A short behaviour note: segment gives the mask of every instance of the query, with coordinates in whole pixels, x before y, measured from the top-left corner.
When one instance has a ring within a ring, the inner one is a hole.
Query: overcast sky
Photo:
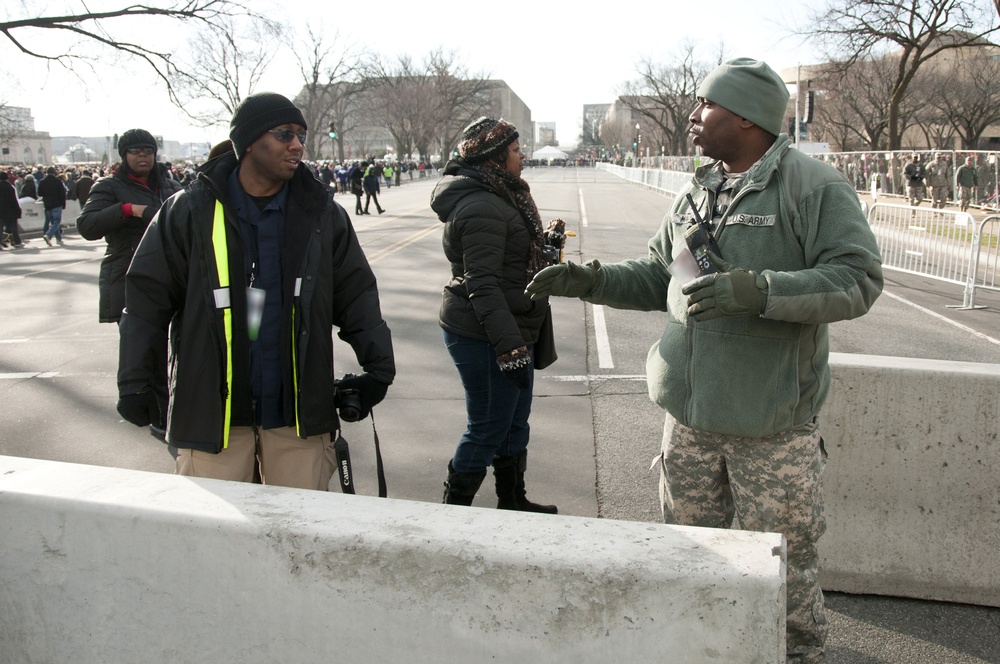
[[[704,61],[712,61],[722,44],[728,57],[747,56],[764,59],[776,70],[820,61],[819,51],[781,27],[794,24],[804,16],[799,4],[772,0],[717,0],[697,2],[658,0],[603,4],[621,8],[619,12],[565,1],[444,3],[433,0],[348,2],[322,1],[318,2],[269,2],[264,12],[302,30],[290,42],[304,44],[304,21],[346,41],[363,44],[387,56],[405,53],[420,61],[423,54],[438,48],[457,52],[470,71],[504,80],[531,110],[535,122],[556,122],[557,137],[564,146],[576,143],[584,104],[613,102],[623,82],[637,78],[637,64],[643,57],[666,63],[689,40],[697,44]],[[95,72],[81,71],[85,84],[57,67],[49,68],[20,54],[5,39],[0,46],[1,67],[15,79],[0,92],[0,102],[31,108],[36,129],[55,135],[101,136],[140,126],[169,140],[217,142],[226,136],[228,128],[200,129],[191,126],[168,100],[163,87],[143,68],[95,61]],[[296,63],[289,47],[277,56],[257,91],[271,90],[293,97],[301,87]],[[79,12],[79,2],[51,0],[40,6],[44,15],[54,15],[72,4]],[[95,0],[87,4],[92,11],[123,5],[123,1]],[[170,41],[183,49],[188,35],[170,33]],[[164,35],[139,35],[135,38],[150,42]],[[16,8],[8,5],[2,12],[13,14]]]

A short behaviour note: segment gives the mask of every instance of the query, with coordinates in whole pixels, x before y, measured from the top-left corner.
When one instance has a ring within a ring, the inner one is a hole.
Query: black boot
[[[448,466],[448,477],[444,485],[445,489],[443,503],[448,504],[471,506],[474,498],[486,475],[486,469],[473,473],[461,473],[454,470],[450,460]]]
[[[527,499],[524,480],[527,452],[525,451],[515,457],[497,457],[493,458],[493,464],[498,502],[497,508],[501,509],[552,514],[557,514],[557,507],[553,505],[544,505],[533,503]]]

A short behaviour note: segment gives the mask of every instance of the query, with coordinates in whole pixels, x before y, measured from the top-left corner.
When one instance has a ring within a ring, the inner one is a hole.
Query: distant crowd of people
[[[118,147],[124,158],[109,165],[54,164],[46,167],[0,166],[0,226],[2,230],[0,249],[22,249],[28,241],[22,238],[19,224],[25,204],[43,202],[45,216],[42,238],[47,245],[62,244],[62,214],[67,200],[76,200],[84,208],[95,182],[120,173],[128,155],[128,147],[120,138]],[[366,215],[373,200],[378,214],[385,212],[378,199],[383,181],[387,189],[400,184],[403,179],[411,180],[440,175],[440,166],[430,160],[404,161],[377,159],[372,155],[362,159],[341,163],[334,161],[304,162],[316,178],[336,193],[357,195],[355,214]],[[178,189],[189,186],[196,178],[199,164],[188,162],[176,165],[169,162],[155,162],[158,178],[179,184]]]
[[[918,205],[926,199],[934,208],[942,208],[950,202],[957,202],[964,212],[971,206],[997,207],[997,160],[995,155],[981,152],[932,151],[850,153],[823,155],[817,157],[835,166],[858,191],[872,191],[875,195],[882,194],[905,197],[910,205]]]

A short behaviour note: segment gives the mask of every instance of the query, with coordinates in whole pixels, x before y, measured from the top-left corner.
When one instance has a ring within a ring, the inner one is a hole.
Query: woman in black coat
[[[466,127],[459,150],[461,156],[449,162],[432,196],[431,206],[445,226],[443,244],[453,275],[444,289],[439,319],[446,345],[460,375],[466,393],[467,427],[449,464],[444,503],[470,505],[491,464],[494,470],[499,508],[556,514],[556,506],[535,504],[527,499],[524,485],[534,369],[533,351],[548,309],[547,299],[533,301],[523,293],[528,282],[545,265],[542,223],[526,182],[519,177],[524,165],[516,128],[503,120],[483,117]]]
[[[366,196],[364,210],[364,214],[370,214],[369,207],[372,200],[374,200],[378,213],[383,214],[385,210],[380,206],[377,195],[380,189],[379,182],[379,170],[377,165],[373,163],[365,169],[363,180],[363,186]]]
[[[131,129],[121,135],[118,146],[122,161],[119,170],[111,177],[99,179],[93,186],[77,220],[77,226],[82,236],[88,240],[105,239],[108,246],[100,268],[99,287],[100,293],[99,318],[102,323],[119,322],[125,303],[125,274],[146,228],[164,201],[182,188],[180,184],[166,176],[161,165],[156,162],[157,141],[149,132],[141,129]]]
[[[9,235],[10,245],[14,248],[23,248],[23,244],[19,235],[18,221],[21,217],[22,213],[15,189],[10,180],[10,174],[6,171],[0,171],[0,224],[5,241],[2,246],[7,246],[6,241]]]
[[[361,215],[366,214],[361,205],[361,197],[364,192],[363,183],[364,172],[367,166],[367,162],[361,162],[361,164],[356,164],[352,166],[348,173],[349,184],[351,193],[356,196],[356,206],[355,215]]]

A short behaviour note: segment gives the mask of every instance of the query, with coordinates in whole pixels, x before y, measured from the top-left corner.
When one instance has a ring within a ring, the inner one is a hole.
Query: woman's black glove
[[[165,428],[165,422],[155,394],[149,390],[141,393],[121,395],[117,403],[117,410],[124,419],[140,427],[152,425],[160,429]]]
[[[358,421],[368,417],[372,408],[385,398],[389,385],[374,378],[368,372],[360,375],[348,375],[337,383],[337,404],[340,409],[340,418],[350,422]],[[357,397],[357,402],[353,402],[351,396]]]
[[[531,354],[525,345],[512,351],[498,356],[497,361],[499,367],[504,376],[511,380],[520,390],[529,389],[531,385],[531,379],[533,370]]]

